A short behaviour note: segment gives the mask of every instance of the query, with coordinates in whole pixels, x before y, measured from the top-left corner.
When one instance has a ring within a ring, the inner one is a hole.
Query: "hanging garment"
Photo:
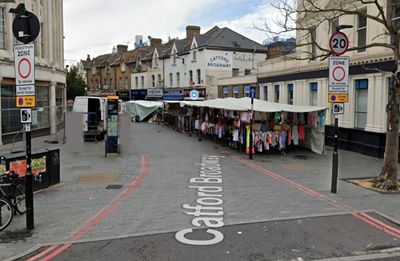
[[[293,125],[292,128],[292,137],[293,143],[294,145],[298,145],[299,134],[298,133],[298,125]]]
[[[305,124],[306,122],[305,123],[305,118],[304,113],[300,113],[299,116],[299,124]]]
[[[304,140],[305,138],[305,125],[301,125],[300,124],[299,129],[298,133],[299,137],[300,140]]]

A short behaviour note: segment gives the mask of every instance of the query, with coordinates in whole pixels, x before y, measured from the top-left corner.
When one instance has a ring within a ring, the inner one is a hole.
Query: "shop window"
[[[362,80],[356,80],[355,103],[355,128],[360,128],[364,129],[366,125],[367,121],[367,113],[368,91],[368,82],[367,78]]]
[[[225,87],[223,90],[224,98],[227,98],[228,96],[228,87]]]
[[[240,87],[234,87],[233,90],[233,96],[234,98],[238,98],[239,88]]]
[[[250,97],[250,86],[246,86],[244,90],[244,97]]]
[[[279,102],[280,98],[279,100],[280,92],[280,87],[279,85],[275,85],[275,102],[279,103]]]
[[[288,104],[294,105],[293,104],[293,84],[288,84]]]
[[[20,118],[19,108],[16,107],[16,99],[14,91],[14,86],[10,85],[1,85],[1,102],[2,130],[3,134],[5,133],[16,132],[22,130],[22,126]]]
[[[317,82],[313,82],[311,83],[310,84],[310,91],[311,95],[310,100],[310,105],[313,106],[317,106],[317,98],[318,84]]]
[[[34,112],[32,112],[32,127],[33,129],[38,128],[45,128],[50,126],[49,123],[49,119],[50,115],[49,110],[49,88],[44,86],[36,86],[36,93],[35,97],[36,101],[36,108],[39,108]]]
[[[63,117],[64,103],[65,105],[64,98],[64,88],[56,87],[56,97],[57,115],[57,123],[59,123],[63,122],[64,118]]]

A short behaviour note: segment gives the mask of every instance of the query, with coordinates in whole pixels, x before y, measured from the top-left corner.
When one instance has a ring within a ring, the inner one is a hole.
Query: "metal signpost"
[[[34,229],[34,215],[33,192],[33,179],[31,161],[31,134],[32,112],[31,107],[35,107],[35,65],[34,44],[30,43],[36,39],[40,31],[40,24],[38,18],[32,13],[27,11],[24,4],[20,4],[15,8],[11,8],[8,12],[17,14],[13,22],[13,31],[15,38],[24,43],[23,45],[14,45],[15,76],[17,97],[16,98],[16,107],[20,107],[20,118],[26,132],[26,158],[27,162],[26,183],[26,192],[25,190],[27,213],[26,211],[27,229]]]
[[[338,114],[344,114],[344,102],[348,102],[348,91],[349,57],[344,57],[340,56],[346,52],[348,48],[348,37],[343,33],[339,31],[330,36],[330,48],[333,53],[338,56],[330,56],[329,63],[329,102],[333,103],[333,113],[335,116],[334,147],[332,169],[331,193],[337,193],[338,166]]]
[[[255,86],[251,86],[250,89],[251,107],[251,113],[250,126],[249,145],[249,159],[253,159],[253,136],[252,132],[253,122],[253,113],[254,115],[253,106],[254,98],[256,98],[256,88]]]

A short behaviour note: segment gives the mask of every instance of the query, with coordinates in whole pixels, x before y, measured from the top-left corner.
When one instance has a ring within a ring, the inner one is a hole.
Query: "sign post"
[[[339,57],[347,51],[348,47],[348,37],[343,33],[339,31],[330,36],[330,49],[336,56],[330,56],[329,63],[329,102],[333,102],[333,109],[335,116],[334,143],[334,147],[332,167],[331,193],[337,193],[338,166],[338,114],[344,114],[344,109],[343,102],[348,102],[348,91],[349,57]]]
[[[254,113],[253,108],[254,98],[256,98],[256,88],[255,86],[251,86],[250,89],[251,107],[251,115],[250,124],[250,128],[249,133],[250,131],[249,144],[249,159],[253,159],[253,135],[252,131],[253,123],[253,115]]]
[[[13,33],[16,39],[17,39],[25,44],[14,46],[15,77],[17,98],[16,99],[16,107],[30,107],[28,108],[20,109],[20,116],[21,122],[24,126],[26,133],[26,157],[27,163],[25,200],[27,211],[26,213],[27,229],[30,230],[34,229],[33,179],[31,161],[31,132],[32,112],[31,107],[35,107],[35,63],[34,44],[28,42],[33,42],[37,37],[40,31],[40,24],[38,18],[32,13],[26,10],[25,5],[21,3],[15,8],[11,8],[8,12],[17,14],[13,22]]]

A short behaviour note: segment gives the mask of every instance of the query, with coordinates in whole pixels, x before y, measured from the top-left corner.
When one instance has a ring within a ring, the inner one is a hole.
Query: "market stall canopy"
[[[129,101],[125,103],[127,113],[131,116],[131,120],[134,121],[136,115],[140,116],[139,117],[139,121],[141,121],[156,110],[156,109],[160,107],[162,108],[163,106],[163,102],[155,101],[145,101],[142,100],[138,101]]]
[[[180,104],[182,107],[186,105],[192,107],[204,107],[237,111],[251,111],[251,98],[247,97],[242,98],[221,98],[203,101],[181,101]],[[293,105],[271,102],[257,99],[253,99],[253,110],[261,112],[279,112],[281,111],[302,113],[326,110],[328,107],[310,106],[305,106]]]

